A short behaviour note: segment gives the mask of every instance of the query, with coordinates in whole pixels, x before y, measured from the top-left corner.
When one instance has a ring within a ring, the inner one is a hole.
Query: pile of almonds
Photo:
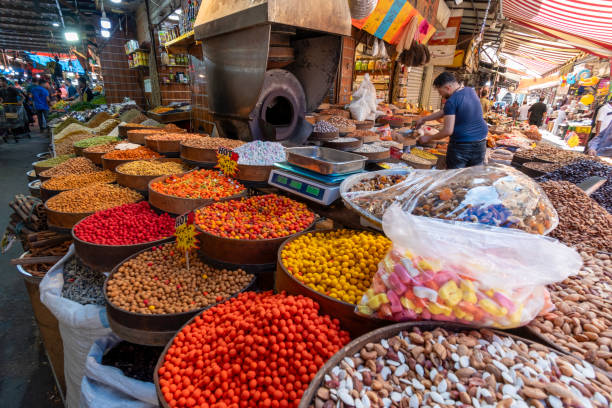
[[[565,351],[570,352],[608,372],[612,371],[612,255],[600,253],[589,254],[582,251],[584,265],[579,274],[563,281],[549,286],[552,302],[556,305],[556,310],[536,318],[528,327]]]
[[[612,400],[610,392],[612,381],[602,372],[571,356],[560,355],[544,346],[525,342],[484,329],[465,332],[453,332],[440,328],[421,332],[418,327],[412,327],[410,331],[404,331],[393,337],[366,344],[355,354],[347,356],[327,373],[310,406],[317,408],[346,407],[364,408],[375,407],[398,407],[402,408],[468,406],[478,408],[543,407],[609,407]]]
[[[566,244],[580,249],[589,248],[603,251],[612,252],[612,215],[588,196],[577,186],[567,181],[548,181],[540,183],[557,212],[559,217],[559,224],[549,235],[560,240]]]

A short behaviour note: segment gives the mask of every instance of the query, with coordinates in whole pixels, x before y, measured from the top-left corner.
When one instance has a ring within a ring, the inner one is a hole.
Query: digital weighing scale
[[[325,175],[301,168],[290,164],[286,162],[275,163],[274,168],[271,172],[268,180],[268,184],[310,200],[320,204],[329,205],[340,197],[339,187],[342,181],[352,174],[363,172],[363,170],[350,173]]]

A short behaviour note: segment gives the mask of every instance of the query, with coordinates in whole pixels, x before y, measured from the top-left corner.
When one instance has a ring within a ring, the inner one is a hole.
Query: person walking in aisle
[[[451,137],[447,152],[446,160],[447,168],[454,169],[480,165],[484,163],[486,148],[486,140],[488,129],[486,122],[484,121],[481,103],[474,89],[470,87],[465,87],[459,83],[453,74],[449,72],[444,72],[434,79],[433,85],[446,101],[442,110],[416,120],[417,127],[430,120],[444,119],[444,127],[439,133],[430,136],[426,135],[420,137],[418,141],[423,144],[429,143],[431,141]]]
[[[525,121],[528,119],[529,105],[527,105],[527,100],[524,100],[523,103],[519,109],[519,113],[518,120],[521,121]]]
[[[30,92],[33,101],[37,116],[39,125],[40,131],[43,132],[47,129],[47,121],[49,109],[49,104],[50,96],[49,92],[46,87],[47,83],[46,79],[40,78],[37,85],[31,87]]]
[[[541,126],[545,117],[547,110],[547,106],[544,102],[544,97],[540,97],[539,102],[532,105],[529,109],[528,113],[529,125],[535,125],[539,128]]]

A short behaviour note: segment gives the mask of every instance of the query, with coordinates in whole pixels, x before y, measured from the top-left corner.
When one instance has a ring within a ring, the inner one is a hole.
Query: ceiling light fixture
[[[58,27],[61,25],[59,23],[55,22],[53,22],[52,25],[54,27]]]
[[[179,8],[175,10],[174,13],[178,15],[180,15],[182,12],[183,11]]]
[[[171,14],[168,18],[170,20],[177,21],[181,18],[176,14]]]
[[[122,0],[111,0],[112,3],[118,4],[122,2]]]
[[[107,30],[111,28],[111,23],[110,19],[107,18],[104,8],[104,4],[102,1],[101,9],[102,13],[100,21],[101,28],[106,29],[108,29]]]
[[[111,37],[110,36],[110,31],[104,29],[100,31],[102,32],[101,33],[102,37],[107,38]]]
[[[79,36],[77,32],[73,31],[67,31],[64,33],[66,41],[71,42],[75,42],[79,40]]]

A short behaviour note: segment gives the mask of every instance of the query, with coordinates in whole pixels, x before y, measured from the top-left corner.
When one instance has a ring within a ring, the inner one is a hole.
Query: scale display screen
[[[290,191],[292,190],[308,196],[313,198],[321,200],[324,196],[325,190],[321,188],[299,180],[293,179],[291,177],[285,176],[278,174],[274,174],[272,180],[275,183],[287,187]]]

